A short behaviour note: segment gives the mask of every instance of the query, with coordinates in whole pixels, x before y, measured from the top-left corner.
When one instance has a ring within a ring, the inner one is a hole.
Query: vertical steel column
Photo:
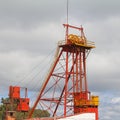
[[[80,48],[79,58],[80,60],[80,67],[79,65],[80,71],[80,93],[82,90],[83,85],[81,84],[83,84],[82,79],[82,53]]]
[[[88,92],[88,89],[86,76],[86,50],[84,48],[83,53],[83,66],[84,74],[83,72],[85,84],[85,91]]]
[[[75,86],[74,88],[75,84],[75,78],[74,80],[75,74],[75,70],[74,72],[75,67],[75,63],[74,52],[72,54],[72,66],[73,64],[72,76],[73,88],[73,94],[75,91]]]
[[[67,101],[68,87],[68,50],[66,53],[66,71],[65,84],[65,90],[64,103],[64,116],[66,116],[66,112],[67,110],[66,109]]]
[[[78,92],[78,51],[76,51],[76,92]]]

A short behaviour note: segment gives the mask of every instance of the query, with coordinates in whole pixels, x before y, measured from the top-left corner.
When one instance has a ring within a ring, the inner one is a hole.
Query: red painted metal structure
[[[13,100],[17,100],[17,104],[17,106],[16,111],[27,112],[29,111],[29,98],[27,98],[27,88],[23,88],[25,89],[25,92],[24,97],[21,98],[20,91],[21,93],[21,87],[17,86],[10,86],[9,89],[9,93],[10,103],[12,107],[15,105],[13,104],[16,104],[16,103],[13,102],[15,101]],[[13,111],[13,107],[12,109]]]
[[[56,116],[57,117],[61,117],[59,116],[65,117],[71,115],[82,113],[95,113],[96,118],[94,120],[98,120],[98,108],[99,100],[98,96],[92,96],[88,90],[86,74],[86,59],[91,49],[95,47],[94,43],[87,40],[84,34],[83,29],[82,27],[78,27],[72,26],[68,24],[63,24],[63,25],[66,29],[65,41],[59,41],[57,51],[52,65],[51,66],[49,71],[41,88],[37,99],[34,104],[32,109],[29,114],[29,118],[31,118],[34,111],[36,107],[40,106],[40,109],[45,108],[43,109],[48,111],[52,117]],[[78,35],[71,34],[69,33],[69,29],[78,30]]]

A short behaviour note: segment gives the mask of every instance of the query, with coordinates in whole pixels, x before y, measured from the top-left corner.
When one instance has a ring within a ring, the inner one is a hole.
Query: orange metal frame
[[[58,116],[58,117],[62,116],[64,117],[69,115],[73,115],[77,113],[90,112],[95,112],[96,116],[96,120],[98,120],[98,106],[91,106],[91,104],[83,104],[83,103],[78,106],[75,103],[75,94],[81,95],[80,97],[82,96],[84,102],[85,103],[91,100],[89,98],[89,93],[87,84],[86,73],[86,57],[91,49],[93,48],[91,47],[86,47],[73,44],[70,43],[68,39],[69,32],[69,28],[70,28],[81,31],[79,32],[80,36],[84,36],[83,28],[82,27],[78,27],[72,26],[68,24],[63,24],[66,29],[65,44],[63,44],[59,45],[60,51],[56,59],[55,60],[51,69],[45,80],[44,84],[42,86],[37,99],[35,102],[33,107],[29,114],[29,117],[30,119],[35,109],[38,105],[38,103],[40,104],[41,108],[43,108],[48,111],[51,115],[52,116]],[[84,92],[84,98],[82,95],[83,95]],[[79,96],[78,99],[79,101]]]
[[[9,89],[9,94],[11,106],[15,105],[14,104],[14,100],[18,100],[17,109],[16,108],[17,111],[28,112],[29,108],[29,98],[27,98],[27,88],[23,88],[25,89],[25,93],[23,98],[21,98],[20,94],[21,90],[21,87],[17,86],[10,86]]]

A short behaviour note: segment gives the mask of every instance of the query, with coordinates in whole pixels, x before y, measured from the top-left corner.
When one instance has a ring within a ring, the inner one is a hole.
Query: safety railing
[[[86,47],[95,48],[95,43],[91,41],[85,40],[85,42],[83,43],[78,42],[70,43],[71,42],[67,43],[66,42],[65,40],[62,40],[58,42],[58,46],[64,45],[73,44],[80,46]]]

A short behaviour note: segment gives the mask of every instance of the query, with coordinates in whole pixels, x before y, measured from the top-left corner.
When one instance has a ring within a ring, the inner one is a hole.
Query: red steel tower
[[[66,29],[65,41],[62,41],[58,42],[58,48],[57,48],[53,63],[51,66],[49,71],[40,90],[37,100],[36,100],[32,109],[29,114],[29,118],[31,118],[32,114],[37,106],[40,106],[40,108],[48,111],[52,117],[56,116],[57,117],[64,117],[77,114],[84,113],[95,113],[95,120],[98,120],[98,112],[99,98],[100,97],[91,95],[90,91],[88,89],[86,74],[86,59],[89,53],[92,48],[96,48],[94,42],[88,41],[85,36],[82,27],[77,27],[67,24],[63,24]],[[69,33],[69,29],[78,30],[78,35]]]

